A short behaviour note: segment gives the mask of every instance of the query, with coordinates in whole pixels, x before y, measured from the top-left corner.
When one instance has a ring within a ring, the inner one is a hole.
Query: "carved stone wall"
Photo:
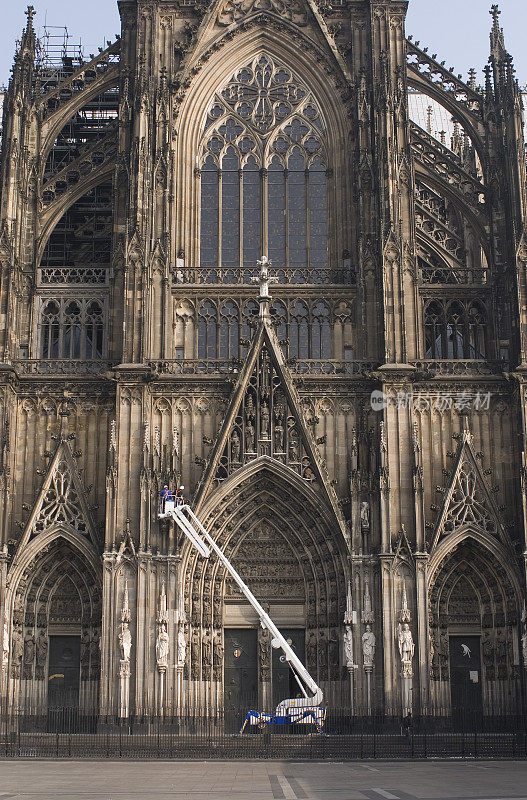
[[[526,658],[519,645],[519,619],[525,599],[526,429],[527,296],[526,179],[520,99],[497,10],[493,8],[492,58],[481,88],[457,75],[405,35],[405,4],[380,0],[348,3],[263,0],[120,3],[122,35],[97,55],[52,77],[37,74],[37,41],[31,8],[6,96],[0,175],[0,539],[1,696],[43,709],[50,630],[70,630],[81,637],[81,707],[112,714],[177,712],[183,708],[221,708],[226,608],[242,599],[214,558],[205,563],[158,514],[161,487],[183,485],[186,497],[259,597],[288,611],[305,633],[306,661],[332,705],[361,712],[450,711],[449,634],[460,625],[481,635],[485,708],[508,713],[525,696]],[[409,119],[408,87],[434,99],[454,121],[451,140]],[[266,300],[255,260],[274,252]],[[260,675],[269,676],[269,642],[259,637]],[[201,218],[207,196],[214,214]],[[365,632],[370,649],[361,661]]]

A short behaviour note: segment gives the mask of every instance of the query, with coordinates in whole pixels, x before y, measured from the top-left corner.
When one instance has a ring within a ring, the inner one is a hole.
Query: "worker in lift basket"
[[[180,506],[184,505],[185,501],[183,495],[183,491],[185,487],[182,485],[176,489],[175,496],[175,504],[176,506]]]
[[[165,514],[174,509],[174,497],[168,485],[165,485],[162,490],[160,495],[161,503],[161,513]]]

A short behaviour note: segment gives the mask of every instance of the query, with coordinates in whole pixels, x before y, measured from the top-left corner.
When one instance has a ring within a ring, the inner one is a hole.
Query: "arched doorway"
[[[510,569],[479,541],[469,535],[447,553],[433,576],[429,592],[430,654],[431,699],[438,711],[455,715],[487,715],[515,713],[519,698],[519,651],[518,628],[519,616],[518,593]]]
[[[218,543],[260,601],[268,607],[273,619],[291,640],[313,676],[320,684],[329,703],[349,704],[349,697],[344,696],[348,686],[341,661],[341,625],[345,607],[347,579],[343,536],[320,494],[297,474],[269,458],[263,457],[232,476],[204,504],[202,517]],[[277,661],[254,613],[216,560],[205,562],[189,550],[184,561],[183,579],[186,592],[186,615],[190,628],[189,696],[192,702],[202,705],[256,701],[261,708],[271,708],[281,691],[290,691],[291,687],[282,662]],[[247,698],[242,690],[236,696],[236,686],[242,686],[242,676],[236,676],[236,658],[245,670],[244,689],[250,688]]]
[[[100,663],[101,589],[100,578],[89,558],[71,541],[71,536],[46,535],[47,542],[36,552],[23,571],[14,591],[13,603],[10,666],[12,702],[24,713],[52,716],[60,711],[63,717],[73,721],[79,714],[94,715],[97,709]],[[63,709],[70,709],[65,715]]]

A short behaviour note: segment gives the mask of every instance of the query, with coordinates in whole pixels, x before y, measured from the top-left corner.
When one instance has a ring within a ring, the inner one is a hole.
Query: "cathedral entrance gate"
[[[481,651],[481,637],[473,635],[464,636],[460,635],[450,636],[449,642],[450,658],[451,706],[453,717],[462,714],[479,714],[482,710]]]
[[[81,641],[80,636],[62,635],[51,635],[49,640],[48,691],[48,725],[51,730],[58,731],[70,731],[75,729],[78,715],[80,675],[80,657]]]
[[[236,732],[240,729],[247,709],[258,707],[258,673],[257,650],[257,629],[225,629],[224,634],[225,650],[224,699],[227,716],[226,723],[229,729]]]
[[[294,675],[287,662],[282,651],[277,649],[273,649],[272,656],[272,689],[273,707],[276,707],[284,698],[289,697],[293,698],[301,695],[300,689]],[[304,630],[294,629],[281,629],[281,633],[291,646],[302,662],[305,662],[305,634]]]

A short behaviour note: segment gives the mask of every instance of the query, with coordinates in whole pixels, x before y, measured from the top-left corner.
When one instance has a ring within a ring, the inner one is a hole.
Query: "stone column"
[[[175,709],[178,714],[182,713],[184,703],[183,688],[184,669],[187,655],[188,635],[187,617],[185,611],[183,591],[179,588],[177,597],[176,618],[176,676],[175,699]],[[177,561],[179,573],[180,561],[178,557]],[[178,581],[180,576],[178,575]]]
[[[374,622],[374,617],[368,580],[365,581],[362,622],[365,626],[365,630],[362,636],[363,665],[366,676],[367,690],[367,705],[368,715],[372,714],[372,701],[371,684],[374,662],[376,639],[371,627]]]
[[[168,628],[169,616],[168,614],[165,584],[163,581],[158,603],[157,620],[156,661],[158,676],[157,713],[161,716],[165,715],[166,692],[166,674],[168,666],[170,643]]]
[[[271,637],[269,631],[260,627],[258,633],[259,674],[259,683],[260,689],[259,706],[262,711],[272,712],[272,687],[271,680],[272,658]]]
[[[402,712],[403,718],[413,711],[413,699],[412,695],[413,685],[413,659],[415,648],[412,635],[409,624],[411,620],[411,616],[407,601],[406,587],[403,582],[403,590],[402,605],[397,635],[401,664],[402,690]]]
[[[351,582],[348,583],[346,611],[344,617],[344,652],[346,665],[349,674],[350,688],[350,713],[353,717],[355,708],[354,697],[354,673],[357,668],[357,665],[354,660],[353,649],[353,626],[356,621],[356,613],[353,609],[352,600],[352,591]]]
[[[119,715],[121,719],[127,719],[130,715],[130,706],[129,693],[131,669],[130,668],[130,660],[132,643],[132,639],[129,625],[131,617],[128,599],[128,585],[125,581],[123,604],[121,614],[121,621],[119,637],[121,652],[119,675],[120,694],[119,711]]]
[[[6,594],[5,590],[7,579],[7,564],[8,554],[7,545],[4,545],[0,554],[0,595],[0,625],[1,647],[0,698],[0,702],[7,702],[8,678],[10,643],[9,631],[10,627],[10,621],[6,606]]]

